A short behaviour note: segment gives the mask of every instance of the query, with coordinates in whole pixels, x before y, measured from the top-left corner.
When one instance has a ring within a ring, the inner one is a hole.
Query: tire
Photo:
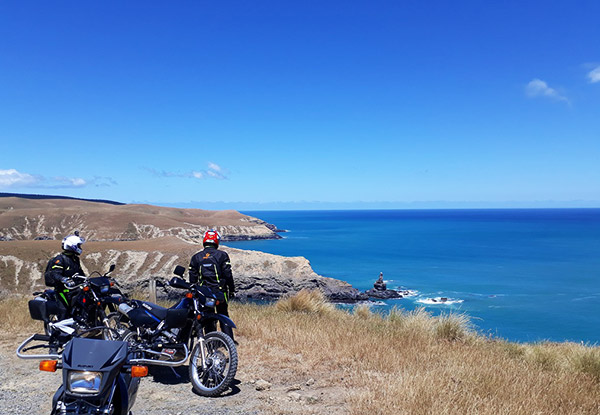
[[[202,396],[210,397],[218,395],[228,388],[234,378],[237,371],[238,359],[237,350],[232,338],[221,332],[210,332],[202,338],[199,338],[192,352],[189,362],[189,377],[193,385],[194,391]],[[206,370],[202,368],[203,357],[206,362]],[[204,345],[205,356],[202,356],[202,345]]]
[[[50,335],[51,334],[50,332],[49,323],[54,323],[58,321],[58,319],[57,315],[54,314],[50,314],[48,317],[48,322],[45,322],[43,323],[44,327],[44,332],[46,335]]]
[[[122,314],[118,312],[112,312],[107,317],[107,326],[115,330],[103,330],[102,337],[105,340],[124,340],[124,337],[130,332],[128,324],[125,323],[122,318]]]

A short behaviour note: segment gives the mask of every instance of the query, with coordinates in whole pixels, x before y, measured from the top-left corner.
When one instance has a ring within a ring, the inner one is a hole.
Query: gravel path
[[[233,388],[222,396],[214,398],[208,398],[196,395],[193,391],[187,375],[187,365],[177,368],[176,374],[169,368],[151,368],[149,376],[142,379],[133,411],[134,415],[197,415],[201,414],[222,415],[318,414],[327,413],[331,415],[348,414],[340,397],[340,391],[335,388],[319,386],[311,379],[303,384],[270,383],[254,377],[245,371],[244,365],[241,361]],[[42,372],[38,370],[39,361],[35,360],[24,360],[17,358],[15,352],[18,345],[26,336],[0,334],[0,413],[5,414],[50,414],[52,396],[62,381],[61,370],[54,373]],[[273,378],[285,378],[285,372]]]

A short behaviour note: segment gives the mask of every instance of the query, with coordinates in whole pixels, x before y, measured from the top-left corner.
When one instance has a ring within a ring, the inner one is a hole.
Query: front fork
[[[198,344],[200,348],[202,366],[202,370],[206,370],[208,366],[206,357],[207,355],[206,351],[206,347],[204,338],[202,336],[198,337]]]
[[[207,356],[206,349],[205,341],[203,335],[203,329],[199,322],[198,317],[201,316],[200,309],[197,298],[194,298],[193,302],[194,306],[194,314],[195,320],[194,322],[198,345],[199,345],[200,349],[202,368],[202,370],[206,370],[208,366],[206,356]],[[192,332],[192,336],[190,336],[190,341],[193,341],[194,337]]]

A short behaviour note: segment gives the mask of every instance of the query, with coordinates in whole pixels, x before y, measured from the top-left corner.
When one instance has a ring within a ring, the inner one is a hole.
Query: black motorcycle
[[[87,336],[97,336],[101,331],[104,338],[111,340],[115,337],[114,332],[101,330],[89,331],[91,327],[108,326],[107,315],[117,310],[119,304],[126,300],[126,296],[116,286],[116,282],[108,276],[116,266],[111,265],[108,272],[103,275],[97,272],[92,273],[90,277],[73,276],[74,284],[60,291],[52,289],[47,289],[43,292],[34,292],[35,298],[28,303],[31,318],[35,320],[43,321],[45,334],[49,337],[49,347],[52,352],[58,351],[72,336],[85,331]]]
[[[179,277],[173,277],[167,284],[171,287],[187,290],[182,299],[169,309],[149,302],[137,300],[131,300],[118,306],[120,314],[109,314],[109,326],[120,333],[123,339],[136,345],[146,359],[170,362],[172,367],[184,364],[187,357],[187,351],[192,350],[189,361],[189,376],[195,391],[202,396],[216,396],[228,388],[236,374],[238,361],[237,349],[231,337],[221,332],[206,330],[215,327],[217,321],[231,328],[237,327],[229,317],[215,313],[215,307],[218,303],[217,296],[207,287],[188,283],[183,279],[184,267],[176,266],[175,273]]]
[[[34,335],[25,341],[17,350],[17,356],[26,359],[53,359],[40,361],[40,370],[55,372],[58,368],[63,370],[63,381],[53,397],[51,415],[68,414],[89,414],[128,415],[135,401],[138,389],[140,378],[147,375],[148,367],[139,365],[146,362],[142,359],[137,359],[138,352],[129,343],[122,341],[113,341],[75,337],[68,342],[62,355],[33,355],[24,353],[36,347],[25,347],[32,341],[48,341],[48,335]]]

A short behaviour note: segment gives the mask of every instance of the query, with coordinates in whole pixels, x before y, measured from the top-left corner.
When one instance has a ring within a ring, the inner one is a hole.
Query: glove
[[[70,288],[74,286],[75,284],[73,280],[71,278],[67,277],[64,277],[60,280],[63,285],[64,285],[68,288]]]

